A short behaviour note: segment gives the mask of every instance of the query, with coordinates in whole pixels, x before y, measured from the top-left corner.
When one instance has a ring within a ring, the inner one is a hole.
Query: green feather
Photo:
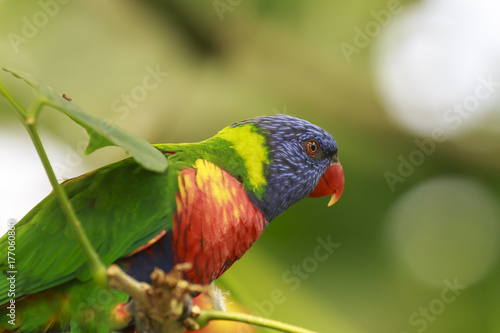
[[[144,170],[131,159],[126,159],[77,178],[67,181],[62,185],[72,203],[85,231],[98,254],[106,265],[129,253],[166,228],[170,228],[172,222],[167,218],[175,208],[173,197],[175,191],[164,191],[175,182],[167,179],[176,176],[171,170],[163,174],[159,174]],[[85,282],[91,277],[84,257],[64,217],[54,196],[50,194],[18,223],[16,230],[17,256],[16,268],[19,278],[16,282],[16,296],[28,295],[60,284],[75,278]],[[0,304],[7,300],[8,285],[3,278],[0,282]],[[6,252],[0,254],[0,269],[4,271],[8,270]],[[0,241],[0,248],[7,248],[5,235]]]

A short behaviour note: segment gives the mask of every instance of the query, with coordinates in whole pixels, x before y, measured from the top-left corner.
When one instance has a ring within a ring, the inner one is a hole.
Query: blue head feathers
[[[293,204],[306,197],[314,190],[320,179],[332,162],[336,162],[338,150],[336,141],[330,134],[321,128],[304,120],[285,115],[274,115],[254,118],[233,124],[232,127],[251,123],[265,136],[269,151],[269,158],[270,162],[266,167],[267,186],[263,196],[260,201],[249,193],[250,198],[266,217],[269,222]]]

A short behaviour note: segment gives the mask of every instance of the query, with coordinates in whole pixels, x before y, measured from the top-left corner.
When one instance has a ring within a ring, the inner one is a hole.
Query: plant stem
[[[106,269],[96,253],[81,226],[81,223],[78,219],[72,205],[62,187],[58,182],[50,163],[48,157],[42,144],[33,118],[27,118],[25,124],[26,127],[36,149],[44,167],[55,194],[59,201],[61,208],[67,219],[70,226],[74,233],[90,267],[90,271],[96,283],[103,288],[107,288],[107,282]]]
[[[27,116],[27,112],[24,109],[10,93],[6,88],[0,80],[0,92],[6,99],[15,109],[17,112],[17,114],[21,119],[24,122]]]
[[[66,217],[70,226],[74,233],[89,265],[89,269],[96,283],[103,288],[108,288],[106,271],[105,267],[94,250],[81,225],[81,223],[78,219],[72,205],[62,187],[58,182],[50,163],[38,133],[36,126],[36,120],[38,113],[47,102],[40,98],[26,111],[0,81],[0,94],[12,105],[28,132],[37,151],[56,196],[60,204],[62,211]]]
[[[255,325],[273,329],[284,332],[297,333],[315,333],[315,332],[288,324],[273,320],[265,318],[255,316],[247,314],[226,312],[227,311],[206,310],[202,310],[200,315],[196,320],[202,323],[207,322],[211,320],[223,320],[236,321]]]

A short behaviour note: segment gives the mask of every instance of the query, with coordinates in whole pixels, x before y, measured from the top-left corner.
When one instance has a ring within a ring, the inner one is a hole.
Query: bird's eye
[[[318,151],[318,142],[316,140],[312,140],[307,142],[307,152],[312,156],[314,156]]]

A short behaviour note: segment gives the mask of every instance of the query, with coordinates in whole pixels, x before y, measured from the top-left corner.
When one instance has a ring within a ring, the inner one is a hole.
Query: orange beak
[[[338,201],[342,194],[344,187],[344,175],[342,165],[338,162],[333,162],[329,167],[320,179],[315,189],[310,193],[309,197],[321,197],[331,195],[331,198],[327,206],[331,206]]]

